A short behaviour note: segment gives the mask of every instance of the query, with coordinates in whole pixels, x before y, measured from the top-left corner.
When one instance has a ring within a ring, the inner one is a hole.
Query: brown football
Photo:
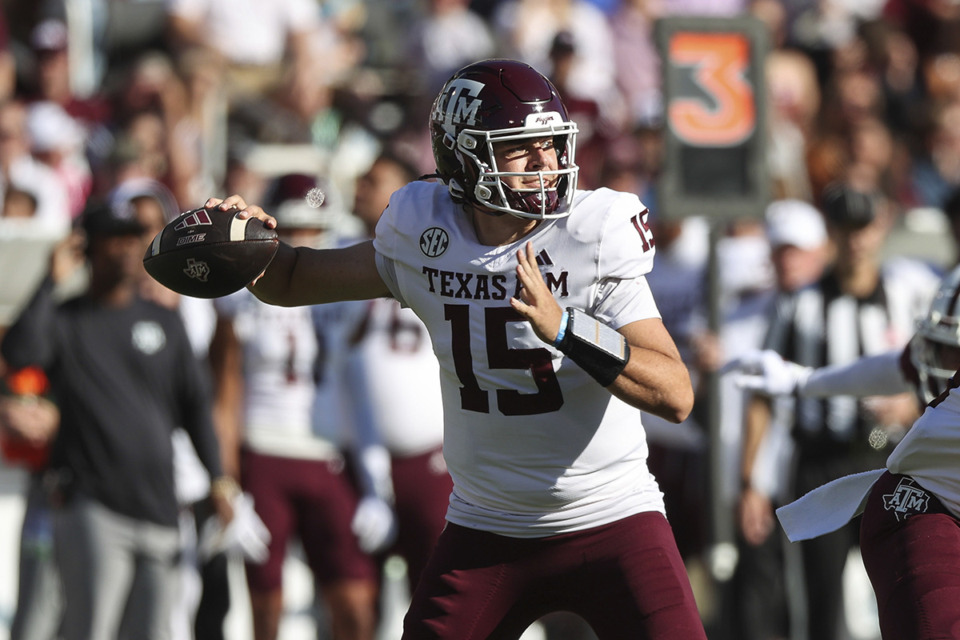
[[[152,241],[143,258],[144,267],[153,278],[175,292],[192,297],[213,298],[230,294],[244,287],[267,268],[278,248],[278,237],[275,230],[267,228],[261,220],[255,218],[239,219],[235,210],[225,211],[215,208],[200,208],[185,212],[165,226]]]

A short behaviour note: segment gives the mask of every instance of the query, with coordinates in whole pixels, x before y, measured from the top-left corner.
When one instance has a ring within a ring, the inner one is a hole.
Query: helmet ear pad
[[[455,143],[454,154],[460,165],[459,175],[463,177],[461,186],[465,200],[483,207],[494,194],[483,183],[483,174],[491,172],[492,170],[487,154],[482,151],[483,147],[471,144],[472,137],[461,135],[461,139]],[[465,146],[465,138],[469,140]]]
[[[433,147],[439,175],[447,185],[454,201],[458,203],[469,202],[485,207],[485,201],[491,197],[492,193],[483,197],[478,196],[477,192],[480,188],[481,174],[492,170],[481,145],[477,145],[471,136],[461,135],[460,141],[448,132],[433,136]],[[436,124],[431,124],[432,128],[436,128]],[[439,145],[443,150],[438,150]]]

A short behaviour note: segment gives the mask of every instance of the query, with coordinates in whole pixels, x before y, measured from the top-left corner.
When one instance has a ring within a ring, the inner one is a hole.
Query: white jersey
[[[616,398],[552,346],[542,342],[508,302],[517,290],[517,251],[531,240],[544,276],[561,306],[581,308],[615,329],[638,320],[660,317],[644,276],[652,268],[654,251],[643,204],[634,196],[605,189],[579,192],[570,217],[545,221],[519,242],[495,247],[479,244],[467,215],[450,200],[445,185],[417,181],[395,192],[377,227],[375,243],[381,273],[397,299],[414,310],[427,326],[439,360],[445,425],[444,454],[455,486],[447,519],[455,524],[516,537],[540,537],[598,526],[643,511],[663,511],[662,494],[646,466],[647,446],[639,411]]]
[[[278,307],[261,302],[245,288],[235,294],[216,300],[217,310],[222,316],[233,320],[235,334],[243,347],[244,385],[244,425],[243,442],[252,450],[262,454],[305,459],[332,459],[340,454],[332,441],[313,433],[312,413],[316,391],[315,370],[318,354],[318,344],[309,307]]]
[[[411,309],[401,307],[396,300],[382,298],[366,301],[364,312],[348,337],[350,350],[346,365],[346,385],[353,407],[355,419],[367,421],[378,432],[383,443],[392,455],[402,457],[422,454],[443,444],[443,417],[438,366],[426,328]]]

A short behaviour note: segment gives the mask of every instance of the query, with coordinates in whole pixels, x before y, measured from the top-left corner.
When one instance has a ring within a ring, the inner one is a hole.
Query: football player
[[[434,102],[429,123],[438,181],[416,181],[394,192],[371,241],[343,250],[317,251],[281,246],[269,269],[249,288],[260,298],[273,304],[300,305],[355,298],[393,297],[416,312],[428,330],[440,365],[446,463],[454,483],[444,530],[417,587],[404,624],[404,638],[515,638],[548,611],[569,610],[584,618],[600,638],[706,638],[693,593],[664,510],[662,493],[646,466],[647,446],[639,409],[679,423],[692,411],[693,392],[687,370],[661,320],[644,275],[652,268],[655,249],[646,208],[634,194],[577,189],[576,128],[551,82],[532,67],[512,60],[487,60],[466,66],[451,77]],[[273,217],[235,195],[206,202],[275,224]]]

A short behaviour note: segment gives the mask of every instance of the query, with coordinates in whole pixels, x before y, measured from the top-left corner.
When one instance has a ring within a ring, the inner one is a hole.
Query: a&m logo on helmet
[[[444,92],[436,103],[433,119],[446,126],[450,126],[455,124],[472,126],[476,124],[478,115],[482,102],[477,96],[486,85],[476,81],[461,78],[450,81],[445,88]]]

